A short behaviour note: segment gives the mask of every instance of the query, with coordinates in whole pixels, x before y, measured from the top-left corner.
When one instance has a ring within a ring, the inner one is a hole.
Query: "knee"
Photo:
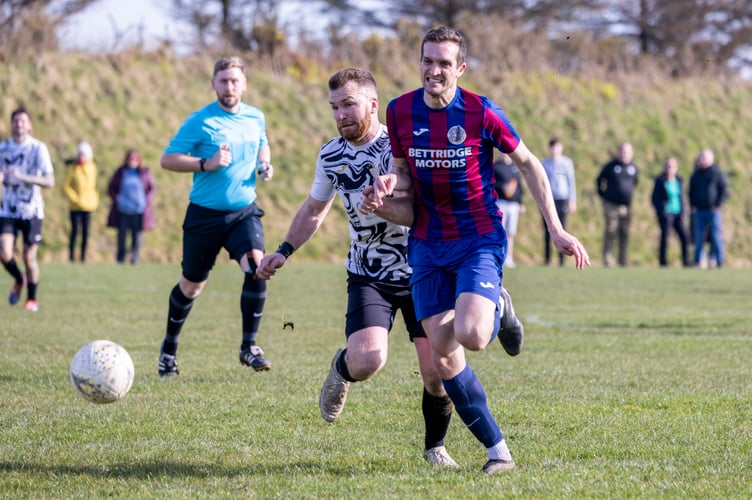
[[[346,360],[350,374],[355,380],[362,381],[370,378],[380,371],[386,363],[387,357],[385,352],[377,350],[357,354],[349,352]]]
[[[179,283],[180,290],[186,298],[193,299],[198,297],[202,291],[207,281],[201,282],[193,282],[188,280],[182,277]]]
[[[490,336],[489,332],[483,331],[476,325],[473,325],[467,328],[459,330],[455,329],[455,336],[458,342],[466,349],[473,351],[480,351],[484,349],[488,343]]]

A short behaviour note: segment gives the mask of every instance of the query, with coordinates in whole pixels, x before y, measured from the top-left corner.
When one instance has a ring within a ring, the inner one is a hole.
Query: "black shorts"
[[[42,225],[43,219],[37,218],[27,219],[5,218],[0,218],[0,234],[12,234],[17,237],[19,230],[23,236],[23,242],[28,245],[35,245],[40,243],[42,239]]]
[[[348,272],[347,286],[348,296],[348,304],[346,316],[346,336],[349,337],[353,333],[367,327],[378,326],[391,330],[397,310],[401,310],[402,316],[411,341],[417,338],[425,338],[426,334],[416,317],[408,282],[401,284],[388,284]]]
[[[242,256],[254,249],[264,251],[264,241],[263,226],[260,219],[265,213],[254,203],[236,211],[221,211],[210,209],[192,203],[188,206],[183,226],[183,250],[182,271],[185,278],[194,282],[201,282],[207,279],[210,271],[216,262],[216,258],[222,248],[226,249],[231,258],[239,262]]]

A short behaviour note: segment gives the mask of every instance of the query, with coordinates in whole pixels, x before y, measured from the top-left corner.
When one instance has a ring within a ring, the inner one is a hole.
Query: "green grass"
[[[492,411],[500,422],[519,467],[514,473],[490,478],[479,473],[486,453],[454,415],[446,447],[462,466],[461,471],[433,470],[422,459],[421,385],[414,353],[400,320],[392,333],[389,363],[375,379],[352,386],[344,416],[329,425],[319,415],[317,395],[335,349],[343,343],[345,291],[342,265],[292,262],[271,281],[260,343],[275,366],[269,373],[254,373],[238,364],[240,273],[232,263],[219,263],[189,318],[181,338],[179,379],[161,381],[156,374],[156,360],[164,326],[168,294],[180,271],[177,264],[146,264],[139,266],[49,264],[42,267],[39,313],[31,314],[4,304],[0,329],[0,496],[11,498],[179,497],[384,498],[749,498],[752,494],[752,337],[750,331],[749,270],[589,269],[526,267],[506,271],[505,279],[527,328],[525,351],[517,358],[509,358],[497,344],[468,358],[487,389]],[[126,346],[136,366],[136,380],[130,393],[118,403],[100,406],[87,403],[75,393],[66,375],[70,360],[80,345],[102,337]],[[295,331],[281,329],[283,321],[294,321]]]

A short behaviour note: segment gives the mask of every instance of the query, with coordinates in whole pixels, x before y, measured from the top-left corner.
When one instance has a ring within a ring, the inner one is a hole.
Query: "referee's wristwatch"
[[[201,158],[199,161],[199,167],[201,172],[204,172],[205,170],[205,164],[207,160],[205,158]]]

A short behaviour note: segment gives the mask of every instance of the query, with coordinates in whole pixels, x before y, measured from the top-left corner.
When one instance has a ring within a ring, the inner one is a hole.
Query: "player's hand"
[[[574,256],[576,268],[580,269],[591,264],[589,256],[584,246],[577,238],[563,230],[562,234],[552,235],[552,240],[558,251],[569,256]]]
[[[275,274],[277,269],[281,268],[285,264],[286,260],[282,254],[276,252],[266,255],[262,258],[256,270],[256,276],[261,279],[268,280]]]
[[[371,214],[376,210],[382,208],[384,204],[383,198],[392,195],[397,181],[396,175],[392,174],[385,174],[387,175],[376,176],[373,185],[364,188],[362,201],[358,209],[362,214]]]
[[[358,210],[362,213],[368,215],[373,213],[374,211],[383,206],[383,200],[376,196],[376,192],[374,186],[369,185],[365,187],[362,193],[362,197]]]
[[[397,176],[391,173],[390,174],[382,175],[376,177],[374,181],[374,192],[379,199],[388,196],[392,195],[397,183]]]

